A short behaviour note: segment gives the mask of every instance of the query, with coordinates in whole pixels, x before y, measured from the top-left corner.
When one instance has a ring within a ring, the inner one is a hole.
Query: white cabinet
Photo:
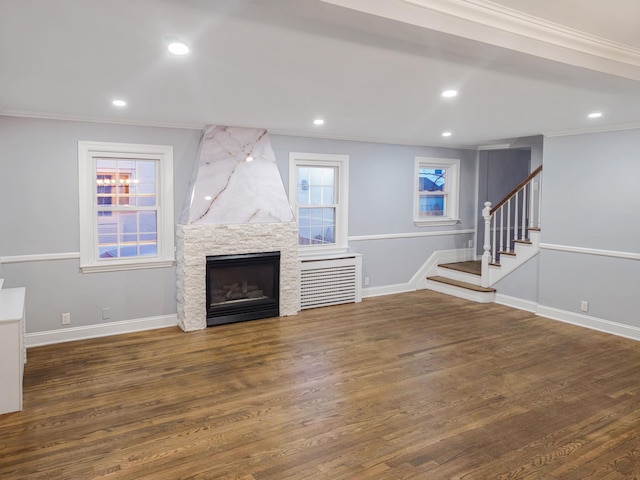
[[[0,289],[0,414],[22,410],[22,388],[24,365],[26,361],[26,351],[24,343],[25,315],[25,288],[11,288],[9,289]]]

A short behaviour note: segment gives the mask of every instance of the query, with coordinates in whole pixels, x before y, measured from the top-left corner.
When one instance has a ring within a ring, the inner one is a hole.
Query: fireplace
[[[266,252],[245,254],[206,256],[206,282],[207,326],[210,326],[279,316],[280,252]]]
[[[176,231],[176,293],[178,325],[186,332],[198,330],[214,325],[268,317],[297,315],[299,290],[298,277],[298,226],[289,203],[267,132],[263,129],[216,126],[205,127],[184,207]],[[241,272],[246,255],[253,264]]]

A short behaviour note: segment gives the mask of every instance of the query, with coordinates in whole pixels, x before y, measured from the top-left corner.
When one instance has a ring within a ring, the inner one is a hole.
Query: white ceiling
[[[260,127],[281,133],[410,144],[471,146],[536,134],[640,126],[640,31],[637,27],[640,7],[638,0],[499,0],[495,2],[475,0],[0,0],[0,114],[180,126],[212,124]],[[186,57],[175,57],[166,52],[163,35],[178,34],[192,47]],[[452,87],[460,89],[460,95],[451,101],[440,98],[440,91]],[[129,106],[120,110],[109,103],[115,98],[125,98]],[[585,115],[594,110],[603,111],[603,118],[589,121]],[[321,128],[311,124],[318,115],[327,121]],[[445,140],[440,134],[447,129],[454,134]]]

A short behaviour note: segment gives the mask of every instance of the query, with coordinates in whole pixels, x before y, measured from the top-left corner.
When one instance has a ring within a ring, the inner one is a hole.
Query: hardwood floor
[[[528,479],[597,480],[640,479],[640,343],[556,322],[495,304],[476,304],[426,290],[404,294],[366,299],[363,303],[302,311],[298,316],[225,325],[187,334],[172,328],[30,349],[25,375],[25,411],[0,416],[0,479],[232,479],[255,480],[312,479]]]

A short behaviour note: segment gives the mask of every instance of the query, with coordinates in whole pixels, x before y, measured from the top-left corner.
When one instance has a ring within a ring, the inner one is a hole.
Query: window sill
[[[81,265],[80,270],[81,268],[82,273],[93,273],[106,272],[121,271],[145,269],[156,268],[165,268],[175,266],[175,260],[154,260],[152,261],[139,261],[128,263],[110,263],[91,265]]]
[[[458,224],[460,221],[459,219],[447,218],[441,218],[443,219],[425,220],[414,221],[414,225],[419,227],[436,226],[450,226]]]

